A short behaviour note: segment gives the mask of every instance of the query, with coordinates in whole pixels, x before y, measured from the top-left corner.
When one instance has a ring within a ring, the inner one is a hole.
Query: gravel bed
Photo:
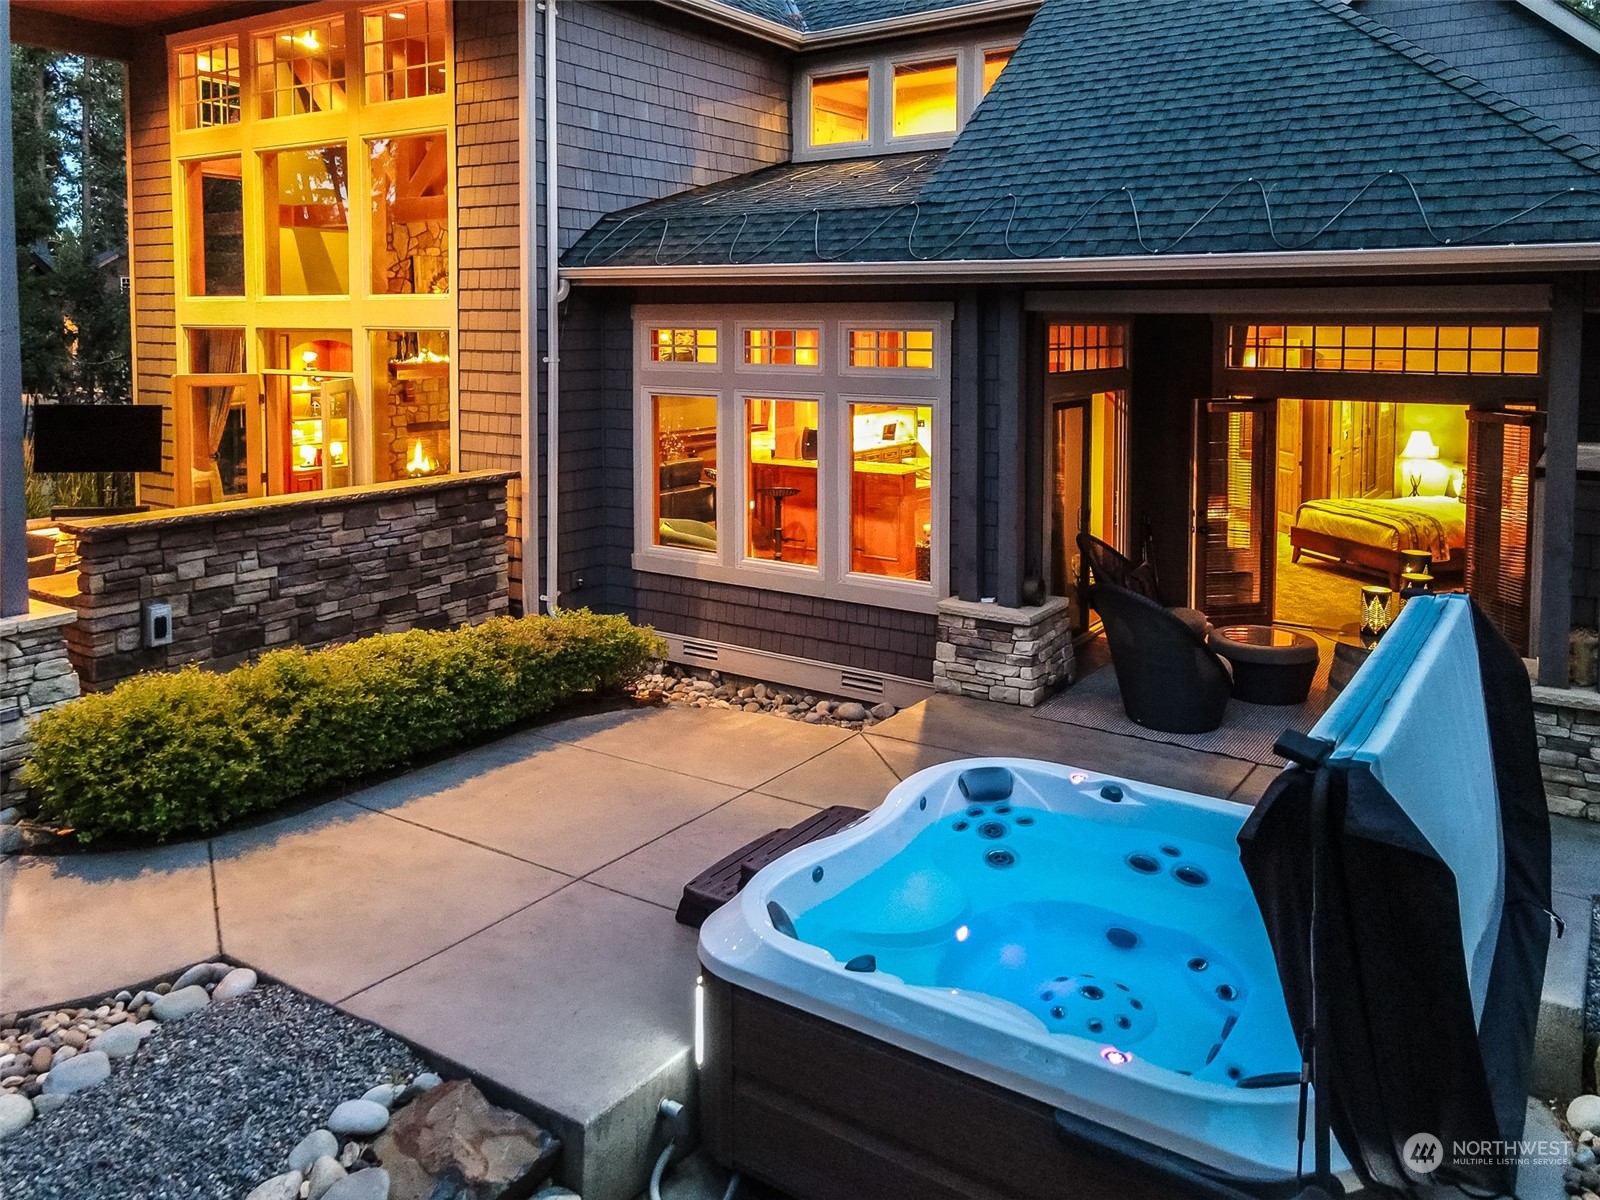
[[[1588,945],[1584,1019],[1586,1041],[1592,1044],[1595,1039],[1600,1038],[1600,897],[1592,903],[1590,930],[1568,930],[1565,936],[1588,936]]]
[[[164,1026],[130,1058],[118,1063],[110,1078],[0,1143],[0,1193],[8,1200],[85,1200],[90,1197],[146,1198],[150,1200],[241,1200],[262,1180],[283,1170],[289,1152],[309,1132],[323,1123],[336,1105],[378,1083],[397,1080],[428,1068],[405,1044],[381,1030],[282,985],[262,984],[250,993]]]
[[[854,730],[868,729],[897,714],[895,705],[813,694],[750,678],[728,675],[714,669],[708,672],[657,662],[634,684],[633,695],[638,701],[701,708],[733,709],[753,713],[762,712],[812,724],[826,724]]]

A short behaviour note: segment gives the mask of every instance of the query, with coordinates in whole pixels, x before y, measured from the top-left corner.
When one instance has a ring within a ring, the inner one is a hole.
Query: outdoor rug
[[[1221,728],[1204,734],[1173,734],[1150,730],[1131,721],[1124,711],[1113,666],[1105,666],[1085,676],[1035,709],[1035,717],[1192,749],[1269,766],[1282,766],[1284,761],[1273,753],[1273,744],[1286,728],[1307,732],[1334,699],[1326,684],[1332,653],[1325,645],[1307,702],[1292,706],[1264,706],[1230,699]]]

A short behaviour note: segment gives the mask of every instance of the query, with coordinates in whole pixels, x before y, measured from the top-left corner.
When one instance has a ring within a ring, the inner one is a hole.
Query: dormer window
[[[797,160],[910,150],[935,149],[949,145],[1009,62],[1014,47],[989,43],[893,49],[873,58],[830,56],[816,59],[796,75],[795,112],[805,114],[804,130],[794,152]]]
[[[958,93],[957,88],[957,60],[953,57],[940,60],[895,64],[893,82],[893,135],[898,138],[953,133],[957,130]]]

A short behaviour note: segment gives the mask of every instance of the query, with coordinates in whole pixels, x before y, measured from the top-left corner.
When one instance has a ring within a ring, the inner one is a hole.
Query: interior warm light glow
[[[1009,49],[987,51],[984,56],[983,69],[983,92],[985,96],[992,87],[1011,58],[1013,51]]]
[[[315,35],[313,31],[308,30],[304,33],[292,39],[305,49],[314,51],[320,48],[320,43]]]
[[[869,78],[867,72],[863,70],[844,74],[813,78],[811,82],[810,111],[811,122],[810,139],[812,145],[827,145],[866,141],[869,135],[868,118]]]
[[[438,462],[427,455],[423,442],[419,439],[413,442],[410,456],[407,461],[406,468],[408,475],[417,476],[429,474],[438,469]]]
[[[893,133],[895,137],[921,136],[955,132],[957,125],[957,68],[955,59],[919,63],[897,64],[894,71],[893,96]]]

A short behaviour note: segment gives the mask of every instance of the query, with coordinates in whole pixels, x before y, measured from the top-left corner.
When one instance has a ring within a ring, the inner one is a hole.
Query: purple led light
[[[1100,1050],[1100,1055],[1104,1061],[1113,1066],[1122,1066],[1132,1061],[1133,1056],[1129,1053],[1108,1045]]]

